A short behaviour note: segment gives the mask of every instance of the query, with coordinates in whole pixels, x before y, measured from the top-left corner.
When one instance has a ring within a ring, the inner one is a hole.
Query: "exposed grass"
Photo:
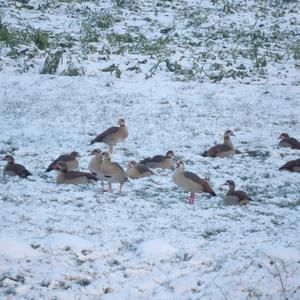
[[[73,62],[69,62],[66,68],[62,73],[62,75],[67,76],[80,76],[85,74],[85,72],[82,66],[76,66]]]
[[[41,74],[55,74],[57,70],[59,63],[62,57],[63,52],[61,51],[55,51],[57,52],[49,53],[45,60],[45,61],[42,71],[41,69]]]
[[[212,6],[205,6],[201,3],[191,6],[181,3],[166,1],[158,1],[154,6],[144,2],[145,8],[140,2],[125,0],[112,0],[113,6],[109,8],[100,6],[94,9],[83,5],[79,11],[75,4],[89,3],[89,0],[48,0],[37,7],[46,13],[50,10],[59,9],[72,16],[80,27],[79,34],[66,31],[58,33],[45,32],[29,25],[24,28],[16,28],[0,22],[0,41],[13,48],[23,45],[34,45],[41,51],[50,50],[39,55],[46,57],[49,51],[54,52],[60,47],[65,49],[71,55],[75,54],[78,61],[88,60],[90,55],[97,53],[103,56],[113,64],[112,55],[117,55],[121,60],[128,55],[143,55],[152,62],[144,69],[139,62],[133,68],[120,65],[120,69],[124,69],[129,72],[136,70],[144,72],[146,77],[151,77],[162,71],[173,73],[178,80],[196,80],[205,78],[215,82],[228,78],[236,80],[259,77],[264,78],[268,76],[269,69],[274,67],[274,64],[283,64],[291,59],[300,60],[300,50],[298,34],[299,26],[296,18],[290,18],[288,26],[284,25],[287,19],[287,14],[297,13],[297,1],[246,1],[212,0]],[[168,11],[169,23],[161,22],[156,16],[163,12]],[[18,59],[18,51],[13,51],[9,54],[12,59]],[[151,9],[154,14],[150,16],[146,15],[144,9]],[[141,26],[136,24],[136,20],[140,20]],[[247,18],[248,14],[252,14],[251,18]],[[23,5],[29,4],[24,0]]]

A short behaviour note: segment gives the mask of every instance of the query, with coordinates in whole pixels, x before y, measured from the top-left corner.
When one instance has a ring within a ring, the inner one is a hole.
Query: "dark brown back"
[[[165,156],[161,155],[154,155],[156,156],[146,158],[140,161],[141,164],[143,164],[151,162],[162,162],[165,158]]]
[[[118,132],[119,128],[120,127],[116,127],[115,126],[111,127],[106,130],[98,135],[95,139],[91,141],[91,145],[92,144],[96,142],[101,142],[103,139],[104,138],[108,135],[113,134]]]
[[[142,173],[151,172],[153,174],[152,170],[151,170],[146,166],[143,164],[137,164],[136,166],[138,171],[140,172],[138,173],[144,174]]]
[[[292,171],[294,167],[300,167],[300,157],[299,159],[293,160],[286,163],[281,167],[280,168],[279,170],[285,170],[283,169],[290,170]]]
[[[32,175],[24,166],[20,164],[15,164],[15,163],[13,164],[7,164],[5,168],[5,171],[11,171],[15,172],[18,176],[25,178],[28,176]]]
[[[46,172],[48,172],[52,171],[54,167],[59,161],[66,162],[74,160],[76,158],[73,155],[69,154],[63,154],[65,155],[61,155],[55,160],[50,164],[46,170]]]
[[[80,177],[83,177],[84,176],[91,180],[93,180],[97,181],[99,179],[94,175],[92,174],[87,172],[75,171],[68,171],[66,172],[65,173],[65,179],[70,180]]]

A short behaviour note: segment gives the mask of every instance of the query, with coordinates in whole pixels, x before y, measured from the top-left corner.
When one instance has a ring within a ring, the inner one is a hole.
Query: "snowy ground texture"
[[[34,174],[28,180],[5,178],[1,179],[0,295],[4,297],[36,299],[278,299],[284,299],[283,291],[288,299],[300,299],[300,238],[299,233],[300,175],[277,170],[286,161],[300,156],[295,150],[278,148],[276,138],[282,130],[300,137],[299,114],[299,87],[181,83],[151,80],[141,83],[104,78],[74,77],[52,77],[37,75],[17,75],[1,74],[1,153],[10,152]],[[55,184],[55,174],[45,174],[44,170],[50,161],[62,153],[77,150],[83,155],[80,162],[81,169],[87,169],[90,137],[116,122],[120,114],[126,117],[130,135],[126,141],[117,146],[113,159],[126,168],[127,160],[140,158],[173,149],[178,157],[186,160],[186,168],[204,176],[210,176],[218,198],[198,194],[194,207],[187,204],[187,194],[175,186],[171,180],[171,171],[157,171],[153,178],[130,182],[125,185],[123,195],[100,193],[98,185],[80,186],[59,186]],[[234,144],[244,153],[225,159],[204,158],[200,154],[209,146],[221,140],[225,128],[232,128],[235,132]],[[226,190],[221,185],[228,179],[234,179],[239,187],[248,192],[255,200],[252,205],[239,207],[224,206],[222,197]]]
[[[300,173],[278,172],[279,167],[288,160],[299,158],[299,151],[277,147],[277,138],[282,131],[300,139],[300,84],[299,1],[147,1],[113,0],[109,1],[59,0],[0,0],[0,155],[11,153],[34,174],[27,179],[0,177],[0,299],[75,299],[116,300],[283,299],[300,300]],[[159,171],[151,178],[125,183],[122,195],[101,193],[99,184],[84,186],[60,186],[55,183],[56,174],[44,172],[49,163],[60,154],[75,150],[81,153],[80,170],[86,170],[89,162],[87,151],[93,149],[88,143],[96,134],[115,124],[120,116],[125,116],[130,137],[116,147],[113,159],[125,168],[128,161],[174,150],[177,159],[184,159],[187,169],[202,176],[209,176],[217,197],[197,194],[194,207],[187,204],[188,194],[177,187],[171,180],[172,171]],[[233,141],[240,153],[231,158],[215,159],[201,157],[202,152],[221,140],[225,129],[235,130]],[[222,199],[227,189],[222,184],[232,178],[238,187],[251,195],[255,202],[247,206],[225,206]],[[5,165],[1,161],[0,172]]]

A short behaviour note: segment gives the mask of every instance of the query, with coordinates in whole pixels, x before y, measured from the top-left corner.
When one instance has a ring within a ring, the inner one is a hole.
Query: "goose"
[[[88,154],[94,157],[90,160],[88,167],[89,171],[95,175],[97,175],[100,173],[100,169],[102,164],[103,159],[102,156],[102,151],[99,149],[94,149]]]
[[[28,177],[28,176],[32,175],[23,165],[15,163],[14,157],[11,155],[7,155],[1,159],[4,161],[7,161],[7,165],[4,167],[3,174],[5,176],[18,176],[24,178]]]
[[[86,172],[76,171],[72,170],[68,171],[66,162],[60,161],[52,168],[59,171],[56,182],[59,184],[72,184],[76,185],[81,184],[86,184],[99,180],[96,176],[90,173]]]
[[[224,200],[226,204],[232,204],[230,205],[239,204],[247,204],[251,201],[253,201],[249,195],[248,195],[244,192],[243,191],[235,190],[235,184],[233,180],[227,180],[224,185],[227,185],[229,188],[229,190],[226,194]]]
[[[203,156],[207,156],[215,158],[216,157],[225,157],[234,155],[236,151],[235,152],[235,148],[230,138],[230,136],[234,136],[234,133],[230,130],[226,130],[224,134],[224,143],[222,144],[217,144],[208,150],[204,152]]]
[[[149,169],[146,165],[135,162],[137,161],[132,160],[128,162],[128,167],[126,171],[127,176],[131,179],[137,179],[145,177],[148,177],[154,174],[152,170]]]
[[[281,147],[286,147],[294,149],[300,149],[300,142],[296,139],[291,137],[286,133],[281,133],[278,139],[280,139],[280,141],[278,145]]]
[[[65,154],[61,155],[51,163],[48,167],[45,172],[52,172],[50,171],[54,170],[54,166],[60,161],[65,162],[67,166],[68,170],[75,170],[78,168],[79,164],[77,158],[81,156],[80,155],[77,151],[74,151],[69,154]]]
[[[289,161],[283,165],[283,166],[278,169],[280,170],[284,170],[293,172],[297,172],[300,173],[300,158],[297,158],[299,159]]]
[[[184,170],[184,165],[183,161],[179,161],[176,166],[176,168],[173,174],[172,179],[174,183],[186,191],[191,193],[189,200],[189,204],[194,204],[195,194],[197,192],[203,192],[208,193],[213,196],[216,196],[216,194],[213,190],[208,179],[202,179],[197,175],[194,173],[187,171]]]
[[[103,185],[104,185],[103,181],[104,177],[109,183],[109,192],[112,192],[112,183],[119,183],[120,185],[119,193],[122,193],[122,187],[124,183],[128,180],[128,178],[125,172],[121,166],[117,163],[113,162],[111,162],[111,158],[109,153],[108,152],[104,152],[102,153],[103,161],[101,165],[100,172],[102,176],[101,180],[102,188],[103,191]]]
[[[125,119],[121,117],[118,121],[118,123],[119,127],[111,127],[101,133],[93,139],[89,144],[93,144],[97,142],[102,142],[108,145],[109,145],[109,153],[113,153],[113,146],[118,143],[124,140],[128,137],[128,130],[125,124]]]
[[[156,156],[146,158],[140,161],[140,164],[143,164],[149,168],[153,169],[157,168],[168,169],[173,169],[174,167],[174,161],[173,159],[175,155],[173,151],[169,150],[165,155],[154,155]]]

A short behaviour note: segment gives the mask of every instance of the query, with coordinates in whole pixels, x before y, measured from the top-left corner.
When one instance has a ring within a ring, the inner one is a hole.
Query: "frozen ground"
[[[142,1],[126,0],[89,1],[85,0],[0,0],[0,156],[11,153],[34,174],[27,180],[0,177],[0,299],[116,300],[283,299],[300,300],[300,174],[277,171],[284,162],[299,157],[299,151],[277,147],[279,133],[286,132],[300,139],[300,40],[300,1],[210,0]],[[186,162],[186,168],[202,176],[209,176],[218,197],[197,194],[194,207],[187,204],[188,194],[176,187],[171,180],[172,171],[156,171],[156,175],[149,179],[127,182],[122,195],[99,192],[99,185],[79,186],[59,186],[55,184],[56,174],[43,172],[49,163],[60,154],[76,150],[81,153],[80,168],[85,171],[90,158],[87,154],[89,141],[98,133],[117,122],[120,116],[125,116],[129,130],[129,138],[117,146],[113,158],[125,168],[128,161],[172,150]],[[242,153],[231,158],[217,159],[204,158],[200,154],[213,144],[221,141],[224,129],[235,130],[234,144]],[[233,179],[239,188],[249,193],[255,201],[249,206],[233,207],[223,205],[224,181]],[[0,173],[5,164],[0,161]]]
[[[95,77],[75,77],[4,74],[0,75],[0,122],[1,132],[0,149],[2,154],[10,152],[34,174],[28,180],[0,178],[0,299],[155,299],[159,300],[206,299],[300,299],[300,214],[300,175],[277,170],[287,160],[299,157],[297,150],[278,149],[276,137],[283,131],[300,138],[299,86],[253,85],[172,82],[166,79],[134,80],[117,80],[111,75]],[[153,178],[130,182],[125,185],[123,195],[100,193],[98,185],[80,186],[59,186],[55,184],[55,173],[45,174],[44,170],[52,159],[62,153],[77,150],[81,153],[80,168],[86,170],[88,163],[89,142],[92,136],[109,126],[114,125],[120,115],[125,116],[129,130],[129,139],[117,146],[113,158],[125,168],[128,160],[166,152],[171,149],[186,162],[186,168],[202,176],[209,176],[218,197],[197,195],[194,207],[187,204],[188,195],[173,184],[170,171],[157,171]],[[204,158],[200,154],[212,144],[221,141],[223,132],[228,128],[235,130],[234,144],[242,153],[231,158],[221,159]],[[221,196],[227,191],[221,185],[228,179],[234,179],[239,187],[249,193],[255,200],[252,205],[239,207],[224,206]]]

